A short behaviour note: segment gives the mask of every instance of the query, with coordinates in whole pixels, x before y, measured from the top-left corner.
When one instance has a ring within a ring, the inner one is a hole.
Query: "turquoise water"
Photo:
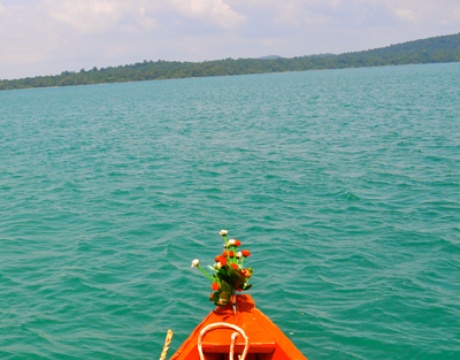
[[[189,266],[192,258],[200,258],[203,264],[210,264],[221,249],[220,229],[225,228],[253,252],[246,264],[254,267],[251,293],[259,308],[271,317],[309,359],[460,359],[460,88],[459,83],[460,63],[209,78],[0,92],[0,359],[158,359],[168,328],[175,332],[170,355],[213,307],[208,298],[210,288],[206,279]]]

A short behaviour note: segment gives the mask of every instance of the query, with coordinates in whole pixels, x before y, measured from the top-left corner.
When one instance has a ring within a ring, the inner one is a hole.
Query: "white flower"
[[[237,252],[236,255],[237,258],[241,258],[242,256],[242,252]]]
[[[229,239],[227,243],[228,246],[235,246],[236,242],[236,240],[234,239]]]
[[[191,264],[191,266],[192,268],[199,267],[200,262],[199,259],[194,259]]]
[[[223,229],[224,230],[222,230],[218,233],[222,236],[227,236],[228,235],[228,231]]]
[[[214,265],[214,269],[219,270],[222,268],[221,262],[216,262]]]

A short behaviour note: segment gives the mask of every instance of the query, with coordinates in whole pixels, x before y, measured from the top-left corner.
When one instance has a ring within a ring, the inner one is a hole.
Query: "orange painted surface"
[[[189,337],[181,346],[171,358],[171,360],[199,360],[198,341],[200,331],[207,325],[218,322],[225,322],[236,325],[244,330],[249,339],[249,350],[246,360],[308,360],[275,324],[271,320],[255,307],[255,303],[249,294],[237,295],[237,302],[236,311],[230,306],[223,308],[219,307],[208,315],[194,330]],[[202,340],[202,347],[206,360],[227,360],[230,350],[231,335],[235,330],[223,328],[212,330],[206,333]],[[235,351],[235,360],[237,359],[236,354],[241,354],[244,350],[244,339],[241,335],[236,338]]]

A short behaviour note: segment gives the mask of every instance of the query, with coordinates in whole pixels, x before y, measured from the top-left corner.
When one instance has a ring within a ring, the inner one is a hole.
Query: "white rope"
[[[173,339],[173,332],[172,330],[168,330],[166,337],[165,342],[162,353],[161,352],[160,359],[158,360],[165,360],[171,343],[172,337]]]
[[[243,329],[235,325],[222,322],[217,323],[213,323],[208,325],[202,329],[199,335],[198,342],[198,347],[200,358],[200,360],[205,360],[202,348],[202,340],[206,332],[219,328],[230,328],[237,331],[231,335],[231,340],[230,349],[229,360],[233,360],[234,352],[234,348],[237,336],[240,334],[242,335],[245,341],[245,345],[244,350],[242,354],[239,358],[241,360],[245,360],[247,353],[249,349],[249,339],[246,335]]]
[[[237,338],[239,334],[238,332],[234,332],[233,334],[232,332],[231,338],[230,349],[229,360],[234,360],[234,347],[236,342],[236,338]]]

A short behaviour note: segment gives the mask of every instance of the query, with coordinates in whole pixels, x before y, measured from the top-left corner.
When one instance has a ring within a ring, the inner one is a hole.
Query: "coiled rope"
[[[232,333],[231,338],[230,350],[229,359],[232,360],[234,359],[234,347],[236,342],[236,338],[241,334],[245,341],[245,345],[244,350],[242,354],[239,358],[239,360],[245,360],[247,353],[249,349],[249,339],[246,335],[243,329],[235,325],[222,322],[217,323],[213,323],[208,325],[202,329],[199,335],[198,342],[198,349],[200,357],[200,360],[205,360],[202,348],[202,340],[206,332],[219,328],[231,328],[237,332]]]
[[[163,348],[163,350],[160,356],[159,360],[165,360],[171,343],[171,341],[173,337],[173,332],[172,330],[168,330]]]

